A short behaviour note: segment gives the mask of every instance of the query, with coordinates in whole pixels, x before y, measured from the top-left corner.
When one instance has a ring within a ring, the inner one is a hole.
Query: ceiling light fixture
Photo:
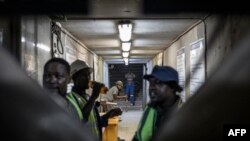
[[[123,52],[122,55],[125,59],[126,58],[129,56],[129,52]]]
[[[129,59],[127,58],[123,58],[126,66],[127,64],[128,66],[128,63]]]
[[[126,57],[123,58],[124,62],[128,62],[128,58]]]
[[[119,23],[118,27],[120,39],[124,42],[126,42],[130,40],[132,35],[132,24],[128,21],[123,22]]]
[[[122,50],[125,51],[129,51],[131,47],[131,42],[123,42],[122,45]]]

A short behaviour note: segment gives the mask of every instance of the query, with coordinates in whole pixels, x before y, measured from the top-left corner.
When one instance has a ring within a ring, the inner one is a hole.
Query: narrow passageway
[[[120,139],[125,139],[125,141],[131,141],[132,138],[136,130],[142,115],[143,110],[128,110],[128,111],[123,113],[121,117],[121,121],[122,120],[119,124],[118,129],[118,137],[122,138]]]

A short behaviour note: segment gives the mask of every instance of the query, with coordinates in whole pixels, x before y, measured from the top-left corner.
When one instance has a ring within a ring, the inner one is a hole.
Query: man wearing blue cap
[[[153,69],[152,73],[149,75],[144,75],[144,77],[143,78],[149,81],[149,90],[150,102],[145,108],[142,118],[140,122],[137,130],[134,136],[133,141],[150,141],[155,135],[159,129],[160,126],[169,116],[177,107],[180,99],[176,92],[181,92],[182,88],[178,85],[179,81],[178,76],[178,72],[174,69],[172,67],[166,66],[155,66]]]

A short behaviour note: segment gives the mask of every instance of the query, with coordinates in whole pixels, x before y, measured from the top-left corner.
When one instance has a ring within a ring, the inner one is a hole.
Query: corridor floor
[[[142,115],[143,111],[141,110],[128,110],[127,112],[123,112],[122,117],[121,115],[121,120],[123,120],[119,123],[118,130],[118,137],[122,138],[120,139],[125,139],[127,141],[131,141],[132,137],[133,137],[138,125]]]

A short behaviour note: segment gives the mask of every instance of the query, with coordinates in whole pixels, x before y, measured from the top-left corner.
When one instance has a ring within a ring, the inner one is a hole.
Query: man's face
[[[52,93],[60,94],[61,96],[65,97],[67,92],[67,85],[70,81],[70,76],[66,71],[66,69],[64,65],[60,63],[55,62],[51,62],[53,63],[48,64],[47,68],[45,68],[43,78],[43,86]]]
[[[117,85],[117,88],[120,90],[124,87],[120,85]]]
[[[149,94],[151,101],[153,104],[157,104],[158,105],[163,103],[167,101],[170,97],[171,96],[173,95],[173,89],[171,89],[168,85],[163,82],[158,80],[159,79],[154,78],[150,78],[149,81],[150,82],[149,89]]]
[[[76,79],[74,83],[76,85],[83,90],[86,89],[90,88],[89,87],[89,84],[88,86],[90,79],[90,71],[87,69],[82,69],[84,70],[79,70],[81,71],[77,72],[76,77]]]

